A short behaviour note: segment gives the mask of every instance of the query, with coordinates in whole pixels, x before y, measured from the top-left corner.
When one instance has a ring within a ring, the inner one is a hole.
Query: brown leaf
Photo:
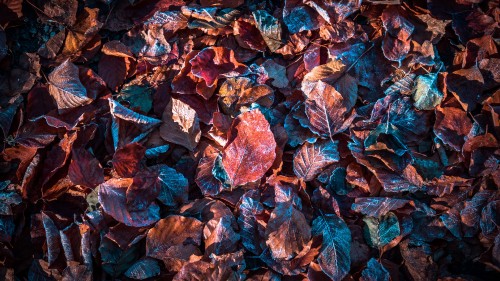
[[[434,131],[437,136],[447,145],[460,152],[465,142],[465,138],[469,133],[472,127],[472,123],[468,117],[466,112],[460,109],[452,107],[436,107],[436,121],[434,125]]]
[[[127,206],[126,190],[133,184],[133,179],[127,178],[118,179],[112,178],[99,186],[98,197],[101,205],[104,211],[116,220],[129,226],[138,227],[142,227],[151,225],[159,220],[159,207],[155,202],[151,202],[144,210],[138,211],[130,211]]]
[[[48,77],[50,82],[49,87],[49,92],[57,103],[58,111],[62,113],[69,109],[85,105],[91,103],[92,99],[87,96],[87,91],[79,79],[79,68],[68,60],[66,60],[51,72]]]
[[[67,34],[62,52],[63,55],[72,55],[78,52],[86,45],[91,41],[98,32],[102,25],[98,20],[98,8],[93,9],[85,7],[78,17],[76,24],[69,30]]]
[[[177,99],[172,99],[166,107],[162,117],[163,123],[160,127],[160,135],[164,140],[183,146],[192,151],[194,150],[200,140],[201,134],[198,115],[189,105]]]
[[[324,137],[332,138],[332,136],[345,130],[351,123],[355,115],[350,112],[353,105],[350,100],[349,95],[345,96],[340,93],[332,86],[321,81],[318,81],[312,90],[308,93],[307,98],[305,103],[306,107],[306,113],[309,119],[311,125],[310,129],[314,132]]]
[[[119,176],[124,177],[132,177],[136,174],[140,167],[140,164],[145,154],[146,148],[140,144],[135,142],[126,145],[116,150],[112,161],[113,167]]]
[[[293,206],[291,202],[279,203],[271,214],[266,230],[265,236],[266,238],[266,244],[271,250],[272,257],[276,259],[289,260],[294,258],[299,253],[300,253],[311,238],[311,229],[303,214]]]
[[[158,221],[156,225],[148,231],[146,242],[146,255],[160,260],[164,260],[170,258],[180,257],[184,251],[189,251],[194,254],[194,248],[189,247],[192,246],[199,247],[201,243],[203,224],[202,222],[194,218],[190,218],[177,215],[171,215],[159,221]]]
[[[80,185],[84,186],[88,188],[93,188],[104,181],[104,174],[103,169],[100,164],[98,160],[88,151],[83,149],[77,149],[72,151],[72,160],[69,166],[68,175],[71,181],[76,185]]]

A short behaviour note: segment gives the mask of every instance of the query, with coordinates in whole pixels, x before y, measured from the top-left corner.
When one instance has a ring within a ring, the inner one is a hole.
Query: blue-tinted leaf
[[[48,261],[49,265],[53,265],[56,261],[58,257],[61,252],[61,243],[59,230],[58,230],[56,225],[49,215],[42,211],[42,221],[44,229],[45,229],[45,233],[47,248]]]
[[[188,181],[182,174],[178,172],[174,169],[166,165],[160,164],[151,168],[155,169],[158,173],[158,178],[161,185],[160,192],[157,199],[165,205],[171,207],[175,207],[182,204],[186,202],[188,198]]]
[[[351,262],[350,254],[351,246],[351,232],[343,220],[334,214],[328,214],[317,217],[313,222],[312,232],[315,237],[321,235],[323,241],[320,253],[317,259],[317,261],[324,273],[334,280],[342,280],[350,270]]]
[[[347,183],[346,182],[346,178],[347,172],[345,168],[341,167],[334,169],[333,171],[330,175],[327,182],[326,183],[326,188],[331,192],[333,192],[339,195],[345,195],[351,191],[352,190],[352,186],[351,186]]]
[[[158,157],[159,155],[167,152],[170,146],[167,144],[165,145],[163,145],[146,149],[145,153],[145,157],[149,159],[152,159]]]
[[[290,33],[297,33],[301,31],[309,30],[313,30],[318,28],[318,21],[315,16],[315,11],[311,8],[307,6],[297,6],[289,11],[284,8],[283,14],[283,18],[284,22],[287,26]]]
[[[380,248],[384,246],[390,242],[400,234],[400,229],[399,222],[397,217],[394,213],[390,212],[385,215],[379,218],[371,217],[367,217],[363,218],[365,225],[364,232],[367,243],[371,246],[375,248]]]
[[[215,159],[214,164],[212,170],[213,177],[219,181],[224,187],[225,189],[229,189],[230,187],[230,182],[229,177],[222,164],[222,155],[220,154],[219,153]]]
[[[129,143],[138,142],[147,136],[156,126],[160,125],[161,121],[135,112],[123,106],[118,102],[110,98],[109,101],[110,110],[112,117],[112,126],[111,130],[113,142],[115,149]]]
[[[16,114],[18,106],[22,103],[23,99],[21,95],[20,97],[16,99],[13,103],[4,108],[0,108],[0,128],[3,133],[5,139],[8,135],[14,115]]]
[[[131,84],[124,86],[117,98],[118,101],[125,101],[129,103],[131,109],[138,109],[143,112],[147,113],[151,110],[152,106],[152,100],[153,88],[148,84],[143,85],[137,84]]]
[[[22,202],[22,198],[17,192],[1,191],[0,194],[0,215],[8,216],[13,215],[12,208],[13,207],[18,205]]]
[[[13,216],[0,216],[0,241],[3,242],[10,243],[15,231],[16,225],[15,225]]]
[[[264,231],[263,226],[257,221],[257,217],[264,214],[265,209],[263,205],[260,201],[260,196],[258,190],[250,190],[241,197],[241,201],[239,208],[238,224],[240,228],[240,233],[243,246],[249,251],[255,255],[259,255],[264,247],[263,243],[261,242]]]
[[[315,178],[318,173],[325,167],[339,160],[340,158],[337,146],[338,146],[338,141],[329,141],[318,141],[314,144],[306,143],[296,153],[294,157],[293,164],[294,173],[300,178],[304,179],[305,181],[309,181]]]
[[[490,202],[483,208],[481,218],[480,225],[483,235],[489,236],[493,235],[500,225],[500,200],[496,200]]]
[[[157,261],[153,259],[147,258],[138,261],[128,268],[126,272],[124,274],[126,277],[138,280],[142,280],[157,276],[160,274],[160,267]]]
[[[401,208],[412,201],[408,200],[385,197],[367,197],[365,198],[356,198],[354,203],[351,208],[352,210],[368,216],[374,217],[378,217],[382,216],[386,214],[390,211],[395,210]]]
[[[376,259],[372,258],[367,262],[367,267],[363,270],[362,275],[360,278],[360,281],[389,281],[390,277],[389,273]]]
[[[293,147],[303,144],[305,142],[314,143],[319,136],[316,135],[308,129],[310,125],[309,121],[305,113],[305,107],[303,103],[299,102],[292,108],[290,112],[286,117],[284,123],[284,127],[287,133],[288,137],[288,144]]]
[[[102,269],[107,273],[114,277],[119,275],[126,271],[141,254],[140,248],[141,244],[138,243],[125,250],[121,249],[117,244],[108,239],[104,238],[101,243],[98,249],[101,257],[102,263]]]
[[[414,105],[417,109],[422,110],[432,110],[439,104],[440,104],[444,96],[437,88],[437,74],[431,74],[422,75],[417,77],[414,88],[413,87],[412,97],[414,101]]]

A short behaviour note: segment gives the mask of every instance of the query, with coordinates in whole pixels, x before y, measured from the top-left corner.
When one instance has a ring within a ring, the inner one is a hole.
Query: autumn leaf
[[[228,138],[228,142],[225,147],[222,156],[222,164],[228,176],[231,186],[237,186],[256,181],[262,177],[272,165],[276,155],[275,153],[276,143],[268,122],[260,111],[258,109],[240,114],[232,123]]]
[[[189,105],[177,99],[171,99],[171,100],[166,107],[162,117],[163,122],[160,128],[160,136],[165,140],[185,147],[190,150],[194,150],[200,140],[201,134],[198,115]]]
[[[319,173],[323,169],[327,166],[335,162],[339,161],[338,142],[329,140],[327,141],[318,141],[312,144],[306,142],[297,152],[294,157],[293,164],[294,171],[297,176],[307,181],[313,180]]]
[[[88,104],[92,102],[92,99],[87,96],[87,90],[80,81],[78,67],[76,66],[68,60],[66,60],[51,72],[48,77],[50,82],[49,87],[49,92],[54,99],[58,107],[60,113],[70,109]]]

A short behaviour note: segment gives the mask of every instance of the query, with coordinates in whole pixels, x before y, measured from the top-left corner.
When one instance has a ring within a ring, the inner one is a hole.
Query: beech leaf
[[[307,181],[313,180],[325,167],[335,162],[339,161],[340,158],[338,150],[338,141],[326,140],[328,141],[318,141],[312,144],[307,142],[297,151],[294,157],[293,164],[294,173],[299,177]]]
[[[277,205],[271,214],[265,233],[266,240],[266,244],[271,250],[272,257],[276,259],[289,260],[293,258],[302,251],[302,250],[309,241],[311,237],[311,229],[303,214],[293,206],[292,202],[285,202]]]
[[[70,109],[91,103],[92,99],[87,96],[87,91],[79,79],[79,68],[68,60],[66,60],[49,74],[48,78],[50,82],[49,87],[49,92],[56,102],[60,114],[66,110]]]
[[[160,135],[164,140],[183,146],[192,151],[194,150],[200,140],[201,134],[198,115],[194,109],[193,109],[187,104],[177,99],[171,99],[171,100],[166,107],[162,117],[163,123],[160,127]]]
[[[237,186],[256,181],[262,177],[272,165],[276,156],[275,150],[276,148],[276,142],[273,134],[270,129],[270,125],[260,110],[256,109],[241,114],[232,123],[228,138],[228,141],[222,155],[222,164],[228,176],[231,186]]]
[[[351,250],[351,232],[343,220],[334,214],[325,214],[316,218],[312,224],[312,232],[314,236],[321,236],[323,241],[322,246],[317,261],[324,273],[334,280],[341,280],[346,276],[350,269],[351,265],[350,248]]]

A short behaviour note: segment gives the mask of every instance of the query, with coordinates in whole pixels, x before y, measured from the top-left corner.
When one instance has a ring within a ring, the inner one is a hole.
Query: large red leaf
[[[243,113],[236,118],[233,122],[229,133],[228,142],[224,150],[222,157],[222,164],[228,176],[231,186],[237,186],[256,181],[262,177],[272,165],[276,156],[275,150],[276,148],[276,143],[268,122],[260,111],[256,109],[251,111]]]

